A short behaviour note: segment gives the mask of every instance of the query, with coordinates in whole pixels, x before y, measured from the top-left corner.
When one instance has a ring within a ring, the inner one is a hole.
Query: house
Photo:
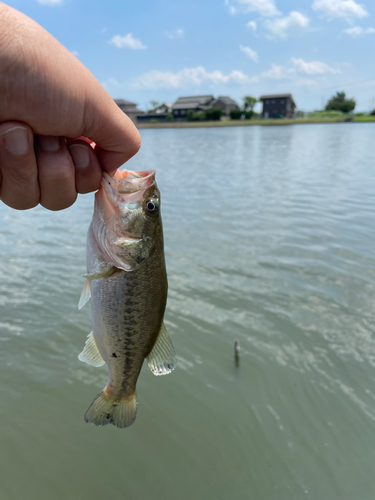
[[[264,95],[259,98],[260,101],[262,101],[263,105],[262,117],[266,119],[269,118],[291,118],[295,111],[296,105],[291,94],[274,94],[272,95]]]
[[[210,107],[215,108],[219,108],[223,110],[223,114],[227,116],[229,116],[231,111],[234,110],[238,110],[239,108],[237,104],[234,100],[227,96],[219,96],[218,98],[213,100],[210,104]]]
[[[137,115],[137,123],[162,123],[170,121],[170,115],[172,111],[172,103],[162,103],[153,109],[147,111],[149,112]]]
[[[176,102],[172,106],[172,110],[173,116],[175,121],[187,121],[187,113],[189,110],[196,111],[203,111],[207,109],[211,108],[210,104],[215,98],[211,95],[205,95],[203,96],[196,96],[182,97],[178,98]]]
[[[155,108],[154,111],[156,114],[163,113],[169,113],[172,111],[172,107],[173,103],[162,103]]]
[[[135,123],[137,122],[137,115],[141,115],[145,113],[144,112],[137,108],[137,104],[123,99],[115,99],[114,101],[123,112]]]

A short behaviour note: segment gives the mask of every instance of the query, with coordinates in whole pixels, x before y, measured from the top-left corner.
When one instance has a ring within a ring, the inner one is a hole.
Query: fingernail
[[[53,136],[38,136],[38,142],[42,150],[46,152],[52,152],[56,151],[61,148],[60,147],[60,141],[59,137]]]
[[[16,155],[23,155],[28,151],[29,147],[29,142],[27,130],[25,127],[19,126],[15,126],[8,130],[3,133],[5,145],[9,152]]]
[[[73,145],[69,145],[69,150],[72,157],[73,158],[74,166],[78,168],[85,168],[89,166],[90,160],[90,155],[88,150],[86,146],[78,144],[71,144]]]

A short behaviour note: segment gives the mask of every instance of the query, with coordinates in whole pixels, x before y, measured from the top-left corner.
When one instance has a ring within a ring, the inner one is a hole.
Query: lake
[[[375,191],[374,124],[342,123],[287,126],[142,130],[142,150],[126,166],[133,170],[155,169],[161,194],[169,288],[166,324],[180,361],[176,371],[165,377],[154,377],[145,363],[137,387],[139,406],[135,425],[121,430],[111,426],[100,428],[84,423],[83,414],[107,381],[107,367],[93,368],[77,360],[91,327],[89,306],[78,312],[77,305],[84,281],[86,232],[92,215],[93,194],[81,196],[72,208],[55,214],[40,207],[21,213],[0,204],[0,420],[0,498],[8,500],[144,500],[150,498],[168,500],[296,500],[305,499],[370,500],[375,496]],[[240,366],[234,364],[234,339],[240,342]]]

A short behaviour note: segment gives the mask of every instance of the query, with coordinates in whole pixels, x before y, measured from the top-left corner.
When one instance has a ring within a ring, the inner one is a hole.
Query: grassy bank
[[[322,123],[343,123],[364,122],[375,122],[375,116],[362,116],[360,117],[353,117],[351,121],[349,122],[344,118],[328,118],[324,119],[320,118],[294,119],[278,119],[256,120],[232,120],[212,121],[176,122],[157,123],[143,124],[137,124],[138,129],[155,128],[180,128],[203,127],[218,127],[241,126],[246,126],[259,125],[268,126],[275,125],[279,126],[284,125],[307,124]]]

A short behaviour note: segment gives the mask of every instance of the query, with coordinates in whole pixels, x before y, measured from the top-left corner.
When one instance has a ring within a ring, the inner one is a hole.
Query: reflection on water
[[[213,129],[142,130],[143,150],[128,165],[135,170],[155,168],[161,193],[170,291],[165,321],[179,356],[179,368],[169,377],[154,377],[145,365],[138,384],[138,421],[129,429],[99,428],[85,424],[83,414],[106,380],[106,368],[95,369],[77,360],[90,327],[89,309],[76,310],[85,268],[85,235],[92,213],[93,195],[82,196],[73,208],[54,214],[41,208],[19,213],[0,205],[0,322],[1,472],[0,497],[8,499],[124,499],[163,498],[167,500],[220,499],[276,499],[327,498],[345,500],[373,498],[375,487],[373,464],[375,444],[375,260],[374,255],[375,183],[372,124],[334,124],[281,127],[253,127]],[[234,367],[234,339],[241,343],[241,365]]]

